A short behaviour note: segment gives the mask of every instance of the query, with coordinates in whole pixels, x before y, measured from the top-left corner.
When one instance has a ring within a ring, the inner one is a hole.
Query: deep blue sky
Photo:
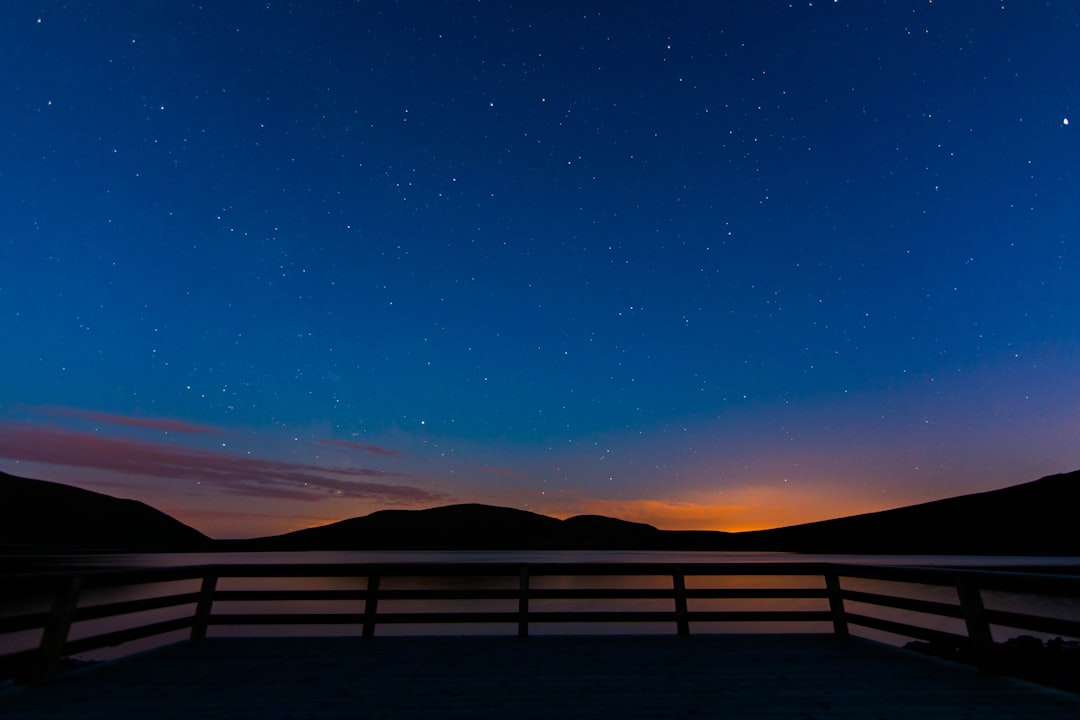
[[[1080,467],[1080,169],[1080,5],[1070,2],[237,2],[9,2],[0,14],[0,326],[0,469],[146,500],[219,537],[274,532],[382,509],[479,500],[557,514],[601,512],[673,527],[739,529],[828,517],[1008,485]]]

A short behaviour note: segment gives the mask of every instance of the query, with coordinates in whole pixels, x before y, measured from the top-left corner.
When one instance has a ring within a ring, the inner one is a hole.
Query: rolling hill
[[[1049,476],[1020,485],[884,511],[776,529],[742,533],[732,536],[738,549],[773,550],[794,550],[817,553],[922,554],[1080,555],[1080,533],[1077,529],[1080,518],[1080,470],[1069,473]]]
[[[416,511],[387,511],[270,538],[247,541],[251,549],[295,550],[308,549],[575,549],[762,551],[817,553],[894,554],[1080,555],[1080,533],[1075,532],[1078,499],[1080,495],[1080,471],[1047,477],[1021,485],[885,511],[770,530],[736,533],[705,531],[663,531],[647,525],[598,516],[578,516],[563,521],[524,511],[480,505],[460,505]]]
[[[778,551],[812,553],[900,554],[1080,555],[1080,533],[1076,533],[1080,470],[1006,488],[873,513],[775,529],[737,533],[702,531],[664,531],[648,525],[588,514],[562,520],[526,511],[475,504],[454,505],[423,510],[390,510],[277,536],[245,540],[215,541],[148,505],[67,486],[0,473],[0,551],[65,551],[242,550],[651,550]]]
[[[607,549],[655,549],[663,545],[665,533],[652,526],[600,516],[579,516],[562,520],[526,511],[478,504],[462,504],[417,511],[395,510],[380,511],[370,515],[273,537],[247,541],[244,545],[261,550],[375,550],[411,550],[456,549],[460,550]]]
[[[214,543],[210,538],[164,513],[138,501],[122,499],[57,483],[23,478],[0,472],[0,551],[178,551],[207,549]]]

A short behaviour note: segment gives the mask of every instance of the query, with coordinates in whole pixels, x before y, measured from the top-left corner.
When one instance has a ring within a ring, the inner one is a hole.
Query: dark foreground
[[[569,718],[801,717],[806,718],[1080,718],[1080,696],[1009,678],[984,676],[968,668],[862,640],[821,635],[722,635],[690,637],[485,637],[400,638],[212,639],[199,646],[182,644],[73,673],[46,687],[10,687],[0,691],[0,715],[7,720],[30,718],[346,718]]]

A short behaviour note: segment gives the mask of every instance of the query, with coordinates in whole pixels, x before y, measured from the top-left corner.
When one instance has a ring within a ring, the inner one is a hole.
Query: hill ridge
[[[664,531],[650,525],[599,515],[578,515],[562,520],[526,510],[475,503],[462,503],[418,510],[388,509],[314,528],[249,540],[214,540],[146,504],[47,481],[26,479],[0,472],[0,550],[154,551],[159,550],[606,550],[757,551],[870,554],[1080,555],[1080,534],[1076,533],[1075,497],[1080,497],[1080,471],[1051,475],[1022,484],[903,507],[773,529],[735,533],[715,531]]]
[[[132,550],[149,551],[208,549],[213,542],[209,537],[150,505],[136,500],[117,498],[109,495],[55,482],[25,478],[0,472],[0,551],[30,549],[36,551],[53,550],[104,551]]]

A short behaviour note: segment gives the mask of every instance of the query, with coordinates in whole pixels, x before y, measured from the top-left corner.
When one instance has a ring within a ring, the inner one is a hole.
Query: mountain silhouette
[[[1050,476],[1020,485],[884,511],[768,530],[734,533],[707,531],[662,531],[650,525],[590,514],[562,520],[522,510],[477,504],[462,504],[422,510],[389,510],[277,536],[243,540],[215,541],[148,505],[59,484],[0,473],[0,551],[79,550],[83,551],[312,550],[661,550],[766,551],[865,554],[1080,555],[1080,534],[1075,531],[1080,484],[1080,471]]]
[[[663,532],[652,526],[599,516],[580,516],[562,520],[526,511],[478,504],[462,504],[415,511],[388,510],[323,526],[243,543],[261,550],[307,550],[314,549],[361,550],[503,549],[510,550],[541,549],[651,549],[662,543]]]
[[[245,541],[252,549],[294,550],[425,549],[525,549],[774,551],[812,553],[894,554],[1080,555],[1080,533],[1075,532],[1077,501],[1080,496],[1080,470],[1001,489],[878,512],[769,530],[733,533],[710,531],[663,531],[651,526],[600,516],[578,516],[562,521],[525,511],[481,505],[460,505],[417,511],[393,510],[274,537]]]
[[[0,551],[26,550],[41,551],[183,551],[208,549],[214,543],[210,538],[164,513],[138,501],[122,499],[62,484],[24,478],[0,472]]]
[[[776,529],[740,533],[734,536],[734,549],[779,550],[820,553],[909,554],[1080,555],[1080,535],[1077,531],[1080,471],[1046,477],[1020,485],[884,511]]]

